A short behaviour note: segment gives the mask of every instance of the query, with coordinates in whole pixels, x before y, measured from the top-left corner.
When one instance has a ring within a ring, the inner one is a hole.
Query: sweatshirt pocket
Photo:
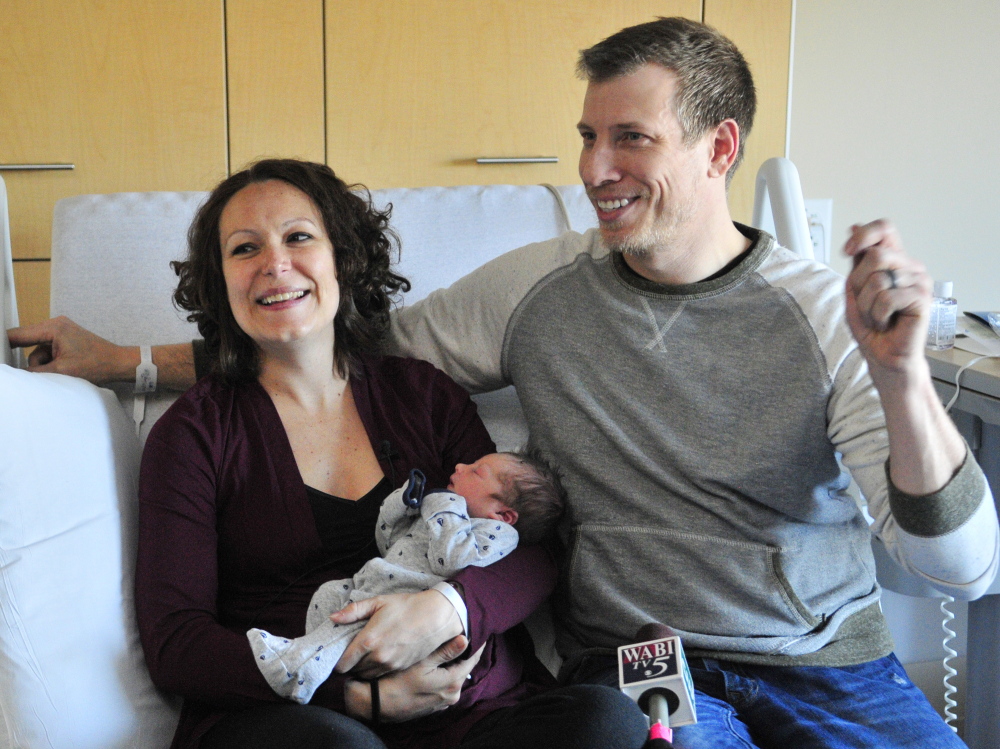
[[[570,594],[571,620],[585,631],[580,633],[588,642],[609,646],[628,642],[640,625],[653,621],[664,623],[680,631],[720,637],[763,638],[799,637],[820,625],[823,620],[813,615],[791,588],[783,568],[796,550],[681,531],[605,524],[587,524],[576,528],[567,580]]]

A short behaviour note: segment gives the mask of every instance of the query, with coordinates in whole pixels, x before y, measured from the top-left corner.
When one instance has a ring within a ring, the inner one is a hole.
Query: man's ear
[[[518,519],[519,515],[517,511],[506,506],[505,508],[497,512],[498,519],[512,526],[515,525]]]
[[[709,176],[713,178],[724,178],[735,162],[739,151],[740,139],[739,127],[733,119],[726,119],[709,132]]]

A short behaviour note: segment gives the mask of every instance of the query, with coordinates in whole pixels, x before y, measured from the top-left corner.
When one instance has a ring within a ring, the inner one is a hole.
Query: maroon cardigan
[[[279,417],[269,396],[257,382],[230,389],[210,376],[185,393],[155,425],[145,446],[140,475],[139,543],[135,595],[140,635],[153,681],[159,688],[186,698],[173,748],[192,749],[224,713],[282,701],[270,688],[256,666],[245,632],[252,625],[289,638],[303,634],[306,608],[313,593],[326,580],[351,576],[356,570],[321,565],[325,559],[303,482]],[[471,462],[496,449],[466,392],[427,362],[389,357],[365,357],[350,383],[355,403],[384,473],[399,487],[415,466],[425,472],[429,486],[445,486],[456,462]],[[463,584],[469,612],[470,652],[487,645],[457,706],[422,719],[378,729],[390,746],[437,747],[455,745],[468,728],[485,714],[539,690],[542,679],[532,668],[532,683],[525,682],[525,658],[533,658],[503,633],[520,622],[550,594],[557,574],[550,556],[537,547],[526,547],[487,568],[467,568],[454,578]],[[343,712],[344,676],[333,674],[315,694],[311,703]]]

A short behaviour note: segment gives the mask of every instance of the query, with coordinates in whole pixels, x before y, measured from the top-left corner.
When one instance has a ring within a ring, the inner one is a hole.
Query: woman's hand
[[[441,646],[425,659],[404,670],[379,679],[380,719],[384,722],[400,722],[415,719],[447,708],[456,703],[461,695],[461,690],[472,670],[478,662],[485,645],[468,659],[459,661],[453,660],[467,649],[468,642],[464,636],[458,636]],[[345,685],[345,701],[347,712],[351,715],[371,720],[371,688],[368,683],[350,680]]]
[[[446,643],[463,634],[461,621],[453,605],[440,593],[432,589],[414,594],[390,594],[352,603],[329,618],[335,623],[344,625],[369,618],[368,624],[354,638],[335,667],[338,673],[352,672],[357,678],[370,679],[392,672],[402,671],[426,659]]]

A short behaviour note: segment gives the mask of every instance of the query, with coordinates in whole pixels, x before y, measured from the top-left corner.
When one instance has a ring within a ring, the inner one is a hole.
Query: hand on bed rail
[[[100,386],[113,381],[131,379],[139,362],[137,356],[130,375],[125,373],[127,366],[122,348],[84,329],[66,317],[58,317],[43,322],[11,329],[8,334],[12,347],[36,347],[28,357],[29,371],[65,374],[84,378]]]
[[[38,323],[7,330],[11,345],[15,347],[36,347],[28,357],[29,371],[56,373],[83,378],[97,385],[106,385],[113,382],[134,382],[136,368],[141,361],[138,346],[119,346],[85,329],[66,317],[57,317]],[[190,343],[153,346],[153,360],[158,368],[158,384],[161,389],[184,390],[195,383],[192,347]]]

